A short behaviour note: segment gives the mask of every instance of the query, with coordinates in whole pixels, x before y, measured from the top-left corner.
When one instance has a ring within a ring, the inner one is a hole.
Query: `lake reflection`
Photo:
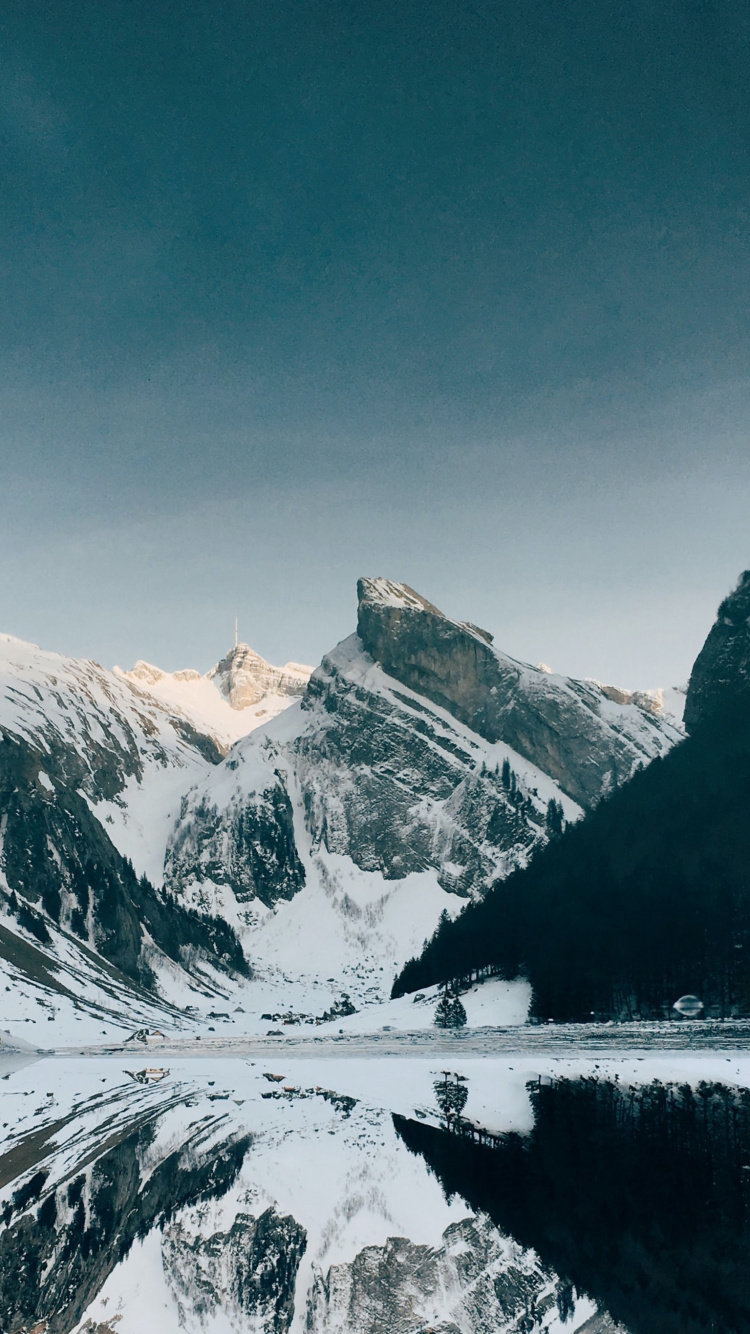
[[[648,1060],[472,1059],[442,1070],[426,1059],[181,1060],[170,1068],[111,1060],[44,1060],[18,1067],[0,1065],[0,1220],[0,1329],[5,1334],[170,1334],[185,1330],[382,1334],[615,1334],[729,1334],[750,1330],[750,1104],[744,1062],[724,1056]]]

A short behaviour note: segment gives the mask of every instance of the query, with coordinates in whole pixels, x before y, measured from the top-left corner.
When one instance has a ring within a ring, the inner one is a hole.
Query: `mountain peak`
[[[717,617],[695,662],[688,687],[685,709],[685,726],[690,733],[708,722],[717,721],[720,715],[738,705],[750,706],[750,569],[741,574],[735,589],[722,601],[717,613]]]
[[[442,617],[442,612],[408,585],[390,580],[384,577],[362,577],[358,580],[357,591],[359,607],[370,605],[429,612]]]
[[[243,642],[233,646],[225,656],[207,675],[228,702],[233,709],[240,710],[257,703],[267,694],[295,697],[303,694],[312,669],[303,665],[289,662],[282,667],[276,667],[269,663],[247,644]]]

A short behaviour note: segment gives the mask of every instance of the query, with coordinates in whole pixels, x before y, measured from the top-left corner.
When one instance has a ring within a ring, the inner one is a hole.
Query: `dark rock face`
[[[218,1311],[230,1316],[238,1316],[243,1327],[268,1330],[270,1334],[287,1334],[293,1317],[296,1278],[307,1240],[305,1229],[292,1217],[279,1215],[272,1206],[256,1218],[244,1213],[236,1216],[228,1232],[196,1237],[177,1223],[166,1230],[162,1246],[165,1274],[176,1300],[182,1325],[188,1316],[197,1317],[203,1324]]]
[[[369,684],[361,676],[363,656],[354,638],[326,657],[311,679],[304,705],[315,721],[295,742],[295,766],[304,799],[306,822],[315,846],[323,843],[329,852],[348,854],[362,870],[381,872],[388,880],[435,866],[442,888],[465,895],[501,869],[503,854],[517,856],[530,848],[544,831],[544,806],[519,785],[512,793],[503,783],[500,768],[482,765],[483,751],[463,729],[454,728],[432,708],[395,689],[375,671]]]
[[[720,605],[715,622],[695,662],[688,687],[685,709],[685,726],[691,734],[700,728],[729,716],[733,710],[741,709],[746,717],[750,714],[750,569],[742,574],[736,588]]]
[[[359,1334],[381,1334],[386,1330],[451,1334],[470,1328],[474,1334],[495,1334],[499,1330],[520,1334],[522,1330],[543,1327],[543,1320],[559,1316],[556,1281],[553,1272],[543,1269],[533,1252],[525,1251],[498,1232],[486,1217],[480,1215],[454,1224],[446,1230],[439,1248],[416,1244],[405,1238],[389,1238],[385,1245],[364,1248],[350,1264],[333,1265],[325,1276],[317,1275],[308,1298],[307,1334],[324,1334],[331,1330],[355,1331]]]
[[[550,776],[578,803],[588,808],[630,776],[636,767],[668,749],[680,734],[652,716],[652,711],[630,705],[604,717],[604,694],[595,683],[565,680],[519,662],[495,650],[485,633],[467,624],[450,620],[408,587],[380,579],[361,579],[358,584],[358,634],[367,652],[393,677],[448,711],[489,742],[503,741]]]
[[[101,1155],[92,1166],[53,1191],[44,1192],[45,1172],[39,1172],[38,1207],[29,1209],[30,1201],[21,1199],[16,1210],[11,1207],[0,1237],[0,1328],[7,1334],[20,1334],[40,1322],[49,1334],[70,1334],[114,1267],[128,1252],[134,1240],[171,1218],[182,1206],[205,1197],[219,1197],[227,1191],[237,1176],[250,1143],[249,1137],[229,1139],[209,1152],[199,1150],[205,1127],[192,1146],[190,1141],[167,1156],[144,1181],[139,1164],[154,1139],[154,1123],[149,1120],[137,1125],[126,1138]]]
[[[249,801],[221,811],[205,794],[193,808],[187,804],[166,854],[166,877],[171,890],[178,892],[192,882],[209,881],[230,887],[239,902],[246,903],[256,898],[268,907],[293,897],[305,884],[305,872],[298,855],[294,835],[292,806],[281,775],[271,773],[268,786],[255,793]]]

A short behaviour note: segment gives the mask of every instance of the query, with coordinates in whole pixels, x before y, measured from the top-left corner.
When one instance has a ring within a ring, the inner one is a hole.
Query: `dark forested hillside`
[[[506,977],[527,976],[533,987],[533,1015],[561,1020],[663,1016],[682,993],[693,992],[703,1000],[708,1015],[750,1013],[750,689],[742,665],[747,655],[750,575],[724,603],[696,667],[700,693],[697,707],[692,683],[688,696],[693,734],[663,759],[657,759],[586,818],[548,846],[527,867],[496,886],[482,903],[469,907],[454,923],[444,921],[419,960],[408,963],[394,985],[394,996],[491,965]],[[711,654],[719,641],[721,680],[710,692]]]

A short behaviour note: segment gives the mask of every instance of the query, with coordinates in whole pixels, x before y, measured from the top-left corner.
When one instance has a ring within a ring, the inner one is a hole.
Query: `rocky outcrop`
[[[281,1215],[270,1206],[258,1218],[239,1212],[228,1231],[198,1237],[177,1222],[166,1229],[162,1245],[164,1271],[178,1309],[181,1327],[193,1318],[204,1325],[218,1314],[241,1327],[274,1334],[287,1334],[294,1314],[295,1285],[301,1259],[306,1247],[306,1230],[290,1215]]]
[[[358,584],[358,634],[365,649],[386,673],[451,713],[454,717],[490,742],[503,741],[555,780],[572,799],[588,808],[632,775],[635,769],[668,750],[681,735],[679,726],[655,715],[652,704],[642,708],[633,696],[621,704],[594,682],[570,680],[519,662],[494,648],[488,635],[469,624],[452,620],[407,586],[382,579],[361,579]]]
[[[486,631],[448,618],[408,587],[383,580],[360,580],[358,632],[338,645],[313,673],[300,704],[238,743],[224,762],[186,798],[166,856],[166,883],[170,889],[209,909],[213,886],[229,887],[241,905],[255,899],[270,907],[295,896],[306,883],[318,883],[325,894],[331,859],[348,858],[360,870],[394,883],[416,873],[433,872],[441,890],[479,899],[491,883],[527,861],[534,849],[683,736],[678,723],[632,696],[621,702],[594,682],[576,682],[520,663],[495,650]],[[361,910],[347,898],[352,914]]]
[[[400,881],[412,873],[433,870],[442,889],[464,896],[481,894],[492,879],[519,863],[546,834],[549,802],[561,796],[559,789],[530,765],[513,766],[505,749],[495,750],[449,715],[387,677],[363,651],[359,639],[353,635],[323,660],[311,679],[302,708],[285,716],[279,736],[275,724],[237,744],[220,768],[187,798],[167,852],[166,884],[180,895],[203,883],[230,887],[241,904],[256,899],[270,907],[293,896],[305,883],[306,875],[298,843],[302,829],[313,860],[323,852],[348,858],[362,871],[379,873],[386,881]],[[209,895],[191,895],[208,907]],[[580,813],[570,802],[568,819]]]
[[[182,814],[167,849],[165,868],[166,881],[172,892],[182,893],[188,886],[205,882],[229,887],[240,904],[256,899],[270,908],[280,901],[291,899],[305,884],[305,873],[295,842],[292,805],[281,775],[271,769],[261,778],[261,785],[243,800],[230,800],[227,806],[220,803],[208,787],[184,802]],[[225,764],[229,773],[239,768],[240,758],[232,754]]]
[[[467,895],[529,850],[545,831],[546,804],[529,780],[503,773],[502,760],[440,710],[435,709],[411,691],[399,691],[371,662],[354,636],[324,658],[311,680],[303,706],[309,720],[293,744],[294,767],[303,796],[306,822],[315,846],[322,843],[329,852],[347,855],[363,870],[380,872],[388,879],[400,879],[412,872],[436,868],[442,888]]]
[[[750,716],[750,569],[742,574],[736,587],[720,605],[715,622],[695,662],[689,683],[685,707],[685,726],[691,734],[705,726],[726,720],[731,722],[732,713],[741,710],[744,718]]]
[[[288,663],[283,667],[276,667],[266,661],[247,644],[241,643],[233,648],[207,675],[234,709],[240,710],[257,703],[269,693],[295,698],[303,694],[312,669],[297,663]]]

